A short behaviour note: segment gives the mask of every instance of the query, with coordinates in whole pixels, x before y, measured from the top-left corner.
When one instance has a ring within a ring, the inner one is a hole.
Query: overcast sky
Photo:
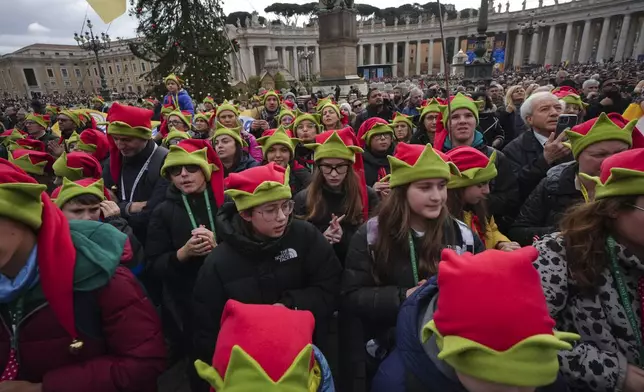
[[[2,23],[0,27],[0,54],[9,53],[25,46],[35,43],[45,43],[74,44],[73,35],[75,31],[80,32],[85,15],[95,24],[95,31],[106,31],[109,27],[102,23],[100,19],[87,4],[86,0],[2,0]],[[255,10],[264,15],[263,9],[277,1],[273,0],[228,0],[223,3],[224,12],[228,14],[235,11],[246,11],[251,12]],[[113,22],[109,28],[109,32],[112,37],[133,37],[136,26],[136,20],[125,14]],[[370,0],[369,4],[382,8],[416,2],[423,4],[426,0]],[[481,0],[444,0],[444,3],[454,4],[458,10],[466,8],[478,8]],[[520,9],[522,0],[510,0],[511,10]],[[527,0],[528,8],[532,8],[537,6],[539,0]],[[553,4],[555,0],[544,0],[545,5]],[[295,0],[296,3],[306,3],[312,0]],[[290,2],[287,0],[278,0],[278,2]],[[504,9],[506,0],[502,0]],[[500,0],[495,0],[496,5]]]

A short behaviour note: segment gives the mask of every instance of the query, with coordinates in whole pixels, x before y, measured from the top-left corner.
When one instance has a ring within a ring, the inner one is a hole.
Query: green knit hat
[[[406,124],[409,128],[411,130],[413,130],[414,126],[413,121],[412,123],[413,116],[408,116],[403,114],[399,112],[396,112],[393,117],[392,121],[390,124],[393,129],[397,124],[402,123]]]
[[[19,149],[10,152],[8,156],[8,160],[29,174],[34,175],[42,175],[52,172],[52,166],[54,162],[54,158],[49,154],[45,152],[25,149]]]
[[[296,131],[298,126],[301,122],[306,120],[311,122],[318,127],[320,126],[320,115],[316,113],[314,114],[303,112],[296,110],[295,114],[296,114],[295,120],[293,121],[292,128],[294,132]]]
[[[212,117],[213,113],[212,112],[208,112],[206,113],[198,113],[194,115],[194,120],[195,122],[200,119],[210,124],[210,121]]]
[[[174,81],[180,88],[183,84],[183,82],[176,74],[172,73],[170,74],[164,78],[164,83],[166,86],[169,81]]]
[[[450,108],[452,113],[459,109],[467,109],[471,111],[474,115],[476,119],[477,125],[479,120],[479,108],[481,103],[478,101],[474,101],[470,98],[466,96],[461,93],[457,93],[457,95],[452,98],[450,102]],[[442,119],[443,125],[447,124],[448,118],[448,105],[441,105],[440,107],[442,115]]]
[[[190,137],[188,133],[183,131],[180,131],[173,127],[172,127],[167,135],[162,141],[162,146],[169,149],[171,141],[178,139],[179,141],[182,140],[189,139]]]
[[[595,188],[595,200],[611,197],[626,196],[637,196],[644,195],[644,149],[638,147],[637,149],[627,150],[611,156],[604,160],[601,165],[601,171],[599,177],[590,176],[584,173],[578,173],[583,178],[593,181],[597,184]]]
[[[388,156],[391,170],[389,175],[385,177],[382,181],[388,181],[391,188],[400,186],[427,179],[440,178],[447,180],[451,179],[451,174],[457,172],[456,168],[446,155],[432,148],[429,143],[425,146],[405,143],[398,143],[395,156]]]
[[[361,139],[365,141],[366,146],[370,146],[371,138],[376,135],[385,134],[389,134],[394,136],[394,130],[390,125],[377,123],[373,127],[363,134]]]
[[[337,131],[333,130],[324,132],[316,136],[315,143],[305,144],[304,146],[314,151],[314,161],[317,162],[323,159],[334,158],[347,160],[351,162],[355,162],[355,157],[356,153],[363,153],[363,151],[360,147],[353,145],[352,141],[347,138],[347,140],[343,140]]]
[[[637,123],[637,119],[629,122],[620,115],[616,113],[607,114],[603,112],[598,117],[577,125],[570,129],[565,130],[568,141],[565,145],[569,147],[572,151],[574,158],[577,159],[582,151],[591,145],[602,141],[613,140],[622,141],[628,144],[629,148],[633,145],[632,138],[633,130]]]
[[[75,143],[79,143],[80,141],[80,136],[75,130],[70,137],[66,140],[64,141],[66,146],[69,148],[70,145]]]
[[[106,200],[103,179],[99,179],[87,178],[76,181],[72,181],[67,178],[63,178],[63,182],[61,186],[56,189],[52,194],[52,198],[55,204],[60,208],[61,208],[69,201],[79,196],[88,194],[96,196],[102,201]]]
[[[282,118],[286,116],[289,116],[295,119],[295,113],[287,107],[286,106],[282,106],[279,114],[277,120],[279,125],[281,125]],[[293,123],[292,121],[291,125]]]
[[[496,149],[489,158],[483,153],[473,147],[465,146],[452,149],[445,154],[458,170],[451,175],[448,185],[448,189],[454,189],[467,187],[489,181],[497,176],[496,161]]]
[[[191,123],[192,117],[191,113],[186,111],[174,110],[167,115],[167,117],[174,116],[179,117],[181,121],[185,124],[187,128],[191,128]]]
[[[241,132],[242,128],[240,127],[232,128],[228,128],[223,125],[217,121],[215,131],[211,139],[214,145],[214,140],[219,136],[223,135],[227,135],[231,137],[239,143],[243,148],[248,146],[241,136]]]
[[[262,104],[265,104],[267,99],[267,98],[272,96],[278,99],[278,105],[280,102],[280,95],[274,90],[272,89],[267,91],[262,95],[261,100]]]
[[[48,128],[50,124],[50,116],[48,115],[42,115],[34,113],[30,113],[26,116],[25,121],[31,121],[36,123],[44,128]]]
[[[341,115],[339,107],[329,98],[327,98],[319,100],[316,106],[316,110],[321,116],[325,108],[331,108],[335,111],[340,119]]]
[[[210,181],[213,171],[219,170],[215,164],[209,162],[208,157],[208,149],[206,148],[197,149],[191,144],[180,145],[173,145],[169,146],[169,150],[161,170],[161,177],[169,178],[167,171],[169,167],[179,166],[194,165],[199,166],[204,174],[206,181]]]
[[[281,144],[287,147],[291,154],[292,159],[295,155],[295,147],[301,140],[294,138],[291,131],[282,127],[278,127],[280,128],[265,131],[260,138],[256,139],[261,148],[265,159],[267,153],[273,145],[277,144]]]
[[[78,112],[76,112],[69,110],[62,110],[59,114],[59,115],[63,115],[67,117],[71,120],[73,121],[77,128],[81,126],[81,120]]]
[[[42,215],[43,205],[41,200],[41,196],[47,189],[46,185],[20,182],[7,182],[5,183],[0,183],[0,215],[15,221],[23,223],[34,230],[38,230],[42,224]]]
[[[289,177],[290,169],[281,167],[273,162],[271,162],[266,165],[259,166],[248,169],[238,173],[231,173],[225,181],[226,194],[232,198],[236,206],[238,211],[244,211],[263,204],[275,201],[291,199],[292,195],[289,183]]]
[[[204,98],[203,102],[204,104],[209,103],[213,105],[214,106],[216,106],[216,104],[212,96],[208,95]]]
[[[218,106],[217,111],[217,115],[225,111],[229,111],[233,112],[237,118],[240,114],[238,107],[227,100],[224,100],[222,104]]]
[[[441,113],[441,105],[439,101],[434,98],[433,98],[428,101],[426,105],[420,108],[417,108],[421,111],[420,117],[421,119],[425,117],[428,113]]]

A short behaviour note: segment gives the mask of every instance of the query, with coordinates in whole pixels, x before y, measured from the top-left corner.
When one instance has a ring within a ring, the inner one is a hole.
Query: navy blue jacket
[[[194,115],[195,113],[193,104],[192,99],[185,89],[180,89],[178,94],[174,96],[168,93],[164,98],[164,104],[168,104],[172,103],[176,107],[177,107],[182,111],[187,111]]]
[[[428,356],[423,347],[419,334],[419,317],[423,317],[424,311],[432,299],[438,292],[435,275],[424,285],[413,293],[401,306],[397,320],[396,335],[396,347],[380,366],[376,375],[373,380],[371,392],[468,392],[458,380],[450,377],[439,370],[434,361]],[[537,388],[536,392],[568,392],[567,386],[560,377],[555,383],[545,387]]]

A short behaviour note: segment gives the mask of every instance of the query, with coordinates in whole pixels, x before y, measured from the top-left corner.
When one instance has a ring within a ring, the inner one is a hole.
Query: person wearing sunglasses
[[[190,338],[186,335],[190,318],[191,294],[198,272],[206,257],[217,245],[218,241],[215,226],[215,217],[224,200],[223,189],[223,165],[207,140],[188,139],[171,146],[161,171],[161,175],[170,181],[164,200],[154,211],[150,219],[147,242],[145,249],[150,277],[163,286],[161,305],[164,331],[169,338],[173,359],[178,359],[187,354]]]
[[[232,173],[225,181],[226,193],[234,201],[225,203],[217,215],[217,235],[222,241],[207,257],[194,287],[193,302],[193,353],[190,363],[197,359],[208,363],[212,360],[226,301],[233,299],[248,304],[265,304],[310,311],[315,319],[315,335],[313,341],[324,353],[328,331],[328,323],[336,307],[336,298],[339,294],[339,284],[341,266],[330,244],[314,226],[305,221],[291,218],[294,205],[289,181],[289,170],[272,162],[265,165],[252,168],[239,173]],[[191,390],[195,392],[208,391],[210,386],[199,378],[191,368]]]
[[[644,176],[641,164],[644,160],[644,149],[631,149],[608,157],[602,163],[598,177],[592,177],[580,172],[580,176],[595,183],[594,197],[587,203],[580,203],[568,211],[559,225],[561,231],[545,236],[534,244],[540,255],[534,264],[540,275],[550,314],[555,320],[557,331],[580,333],[581,339],[571,351],[558,353],[562,374],[571,389],[587,391],[644,391],[644,371],[642,367],[642,317],[644,254]]]

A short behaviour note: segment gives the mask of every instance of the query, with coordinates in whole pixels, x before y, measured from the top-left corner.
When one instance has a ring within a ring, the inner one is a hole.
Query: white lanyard
[[[154,142],[154,148],[152,152],[140,170],[135,179],[132,187],[129,199],[129,203],[132,203],[133,196],[140,180],[143,174],[147,169],[154,154],[158,146]],[[121,192],[122,200],[126,200],[125,189],[122,170],[121,172]]]

